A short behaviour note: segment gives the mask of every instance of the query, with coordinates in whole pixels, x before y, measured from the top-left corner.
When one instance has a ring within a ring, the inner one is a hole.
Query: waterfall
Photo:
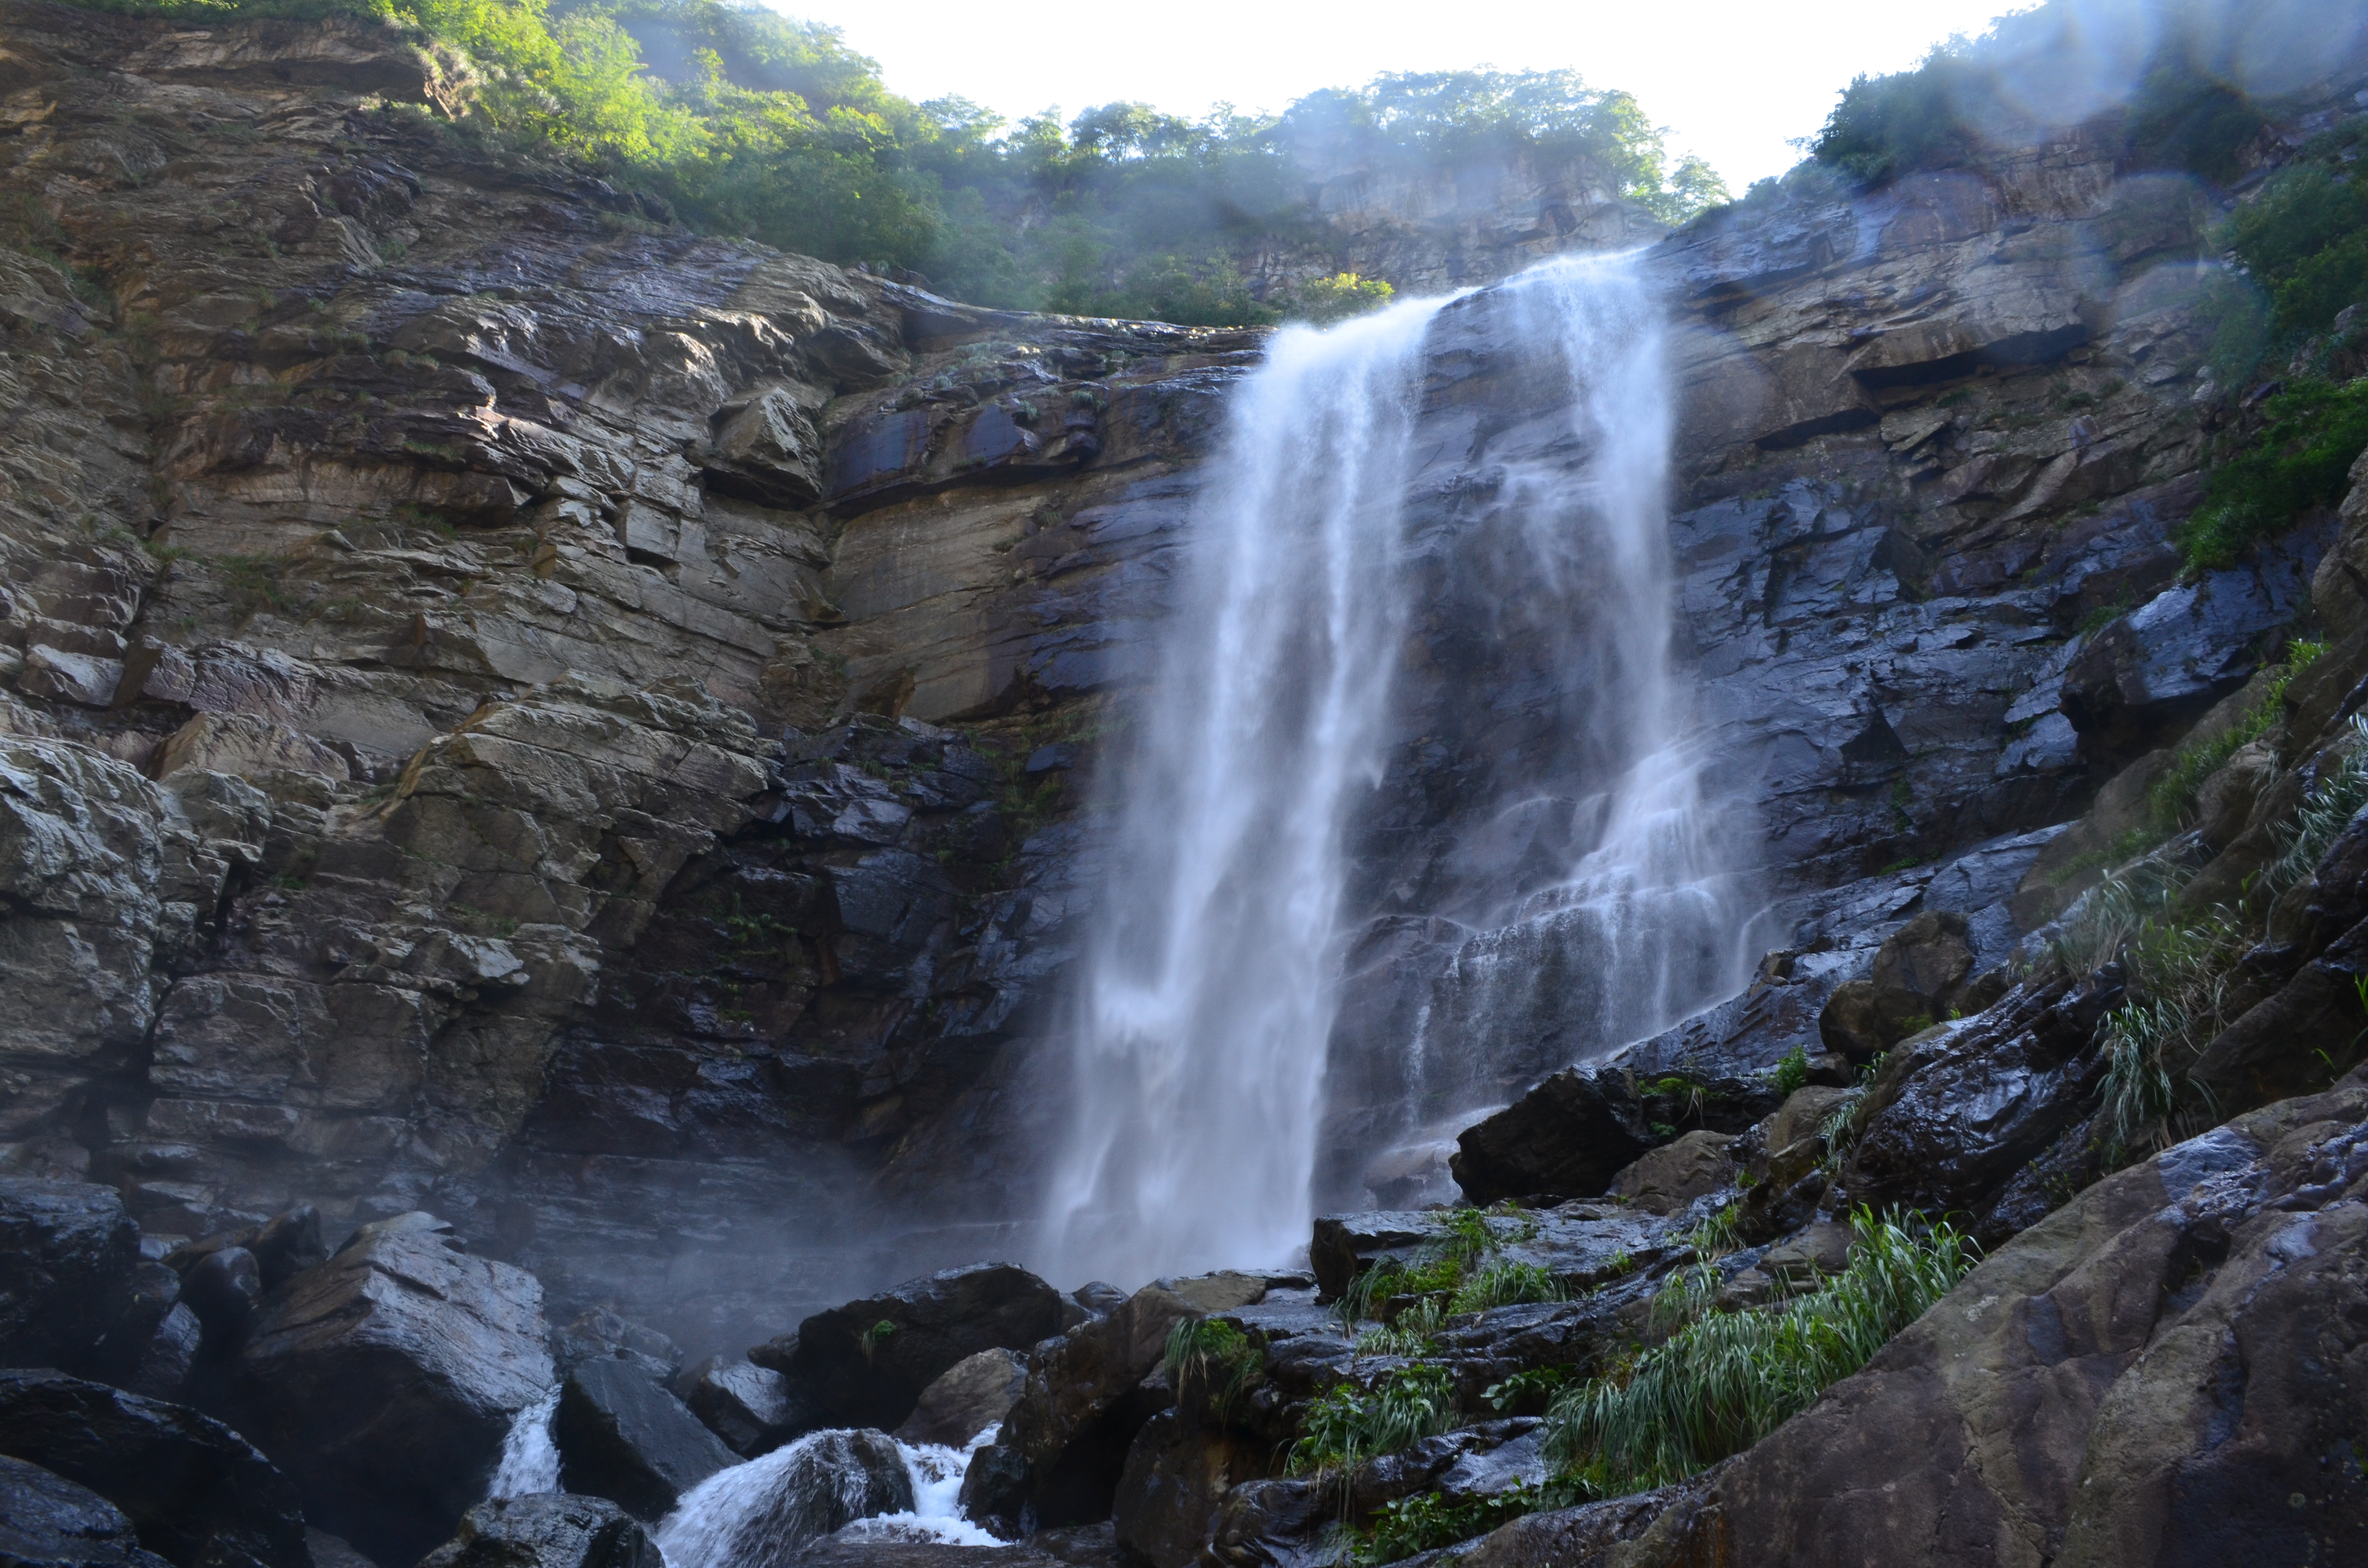
[[[494,1476],[488,1485],[487,1497],[508,1497],[553,1493],[561,1491],[560,1458],[553,1431],[560,1394],[556,1387],[534,1403],[519,1411],[506,1435]]]
[[[993,1441],[998,1428],[990,1426],[963,1449],[905,1444],[873,1430],[826,1430],[809,1434],[779,1449],[719,1472],[690,1491],[660,1524],[655,1538],[668,1568],[783,1568],[814,1540],[837,1532],[874,1540],[942,1542],[991,1547],[1004,1544],[961,1517],[957,1500],[962,1473],[971,1453]]]
[[[1734,814],[1705,784],[1683,683],[1671,669],[1672,574],[1665,527],[1672,411],[1658,307],[1622,258],[1564,258],[1458,304],[1459,332],[1482,327],[1490,373],[1515,377],[1528,407],[1503,431],[1421,416],[1427,347],[1445,302],[1412,302],[1325,333],[1287,328],[1232,403],[1227,435],[1183,548],[1152,689],[1105,771],[1118,791],[1098,932],[1086,951],[1069,1028],[1076,1056],[1070,1134],[1055,1158],[1048,1216],[1057,1273],[1129,1280],[1207,1267],[1283,1264],[1306,1243],[1327,1116],[1368,1140],[1442,1126],[1547,1071],[1648,1033],[1733,991],[1748,974],[1751,911]],[[1342,1036],[1342,960],[1365,920],[1417,913],[1433,927],[1428,1001],[1384,1039]],[[1453,760],[1444,854],[1418,789],[1401,788],[1410,756],[1442,737]],[[1400,875],[1389,858],[1412,843],[1429,858]]]
[[[1265,365],[1235,393],[1212,487],[1198,505],[1150,702],[1132,756],[1116,761],[1123,794],[1099,930],[1085,956],[1072,1024],[1076,1054],[1071,1139],[1057,1156],[1049,1213],[1059,1274],[1140,1280],[1159,1273],[1281,1260],[1304,1241],[1325,1040],[1331,1022],[1344,808],[1380,777],[1388,689],[1406,608],[1392,588],[1426,330],[1438,303],[1409,302],[1321,334],[1293,327],[1276,335]]]

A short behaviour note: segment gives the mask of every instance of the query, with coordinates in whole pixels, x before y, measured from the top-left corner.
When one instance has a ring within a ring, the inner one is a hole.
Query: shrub
[[[1548,1419],[1547,1450],[1581,1491],[1596,1495],[1622,1494],[1675,1482],[1753,1444],[1810,1404],[1827,1385],[1857,1370],[1875,1351],[1945,1294],[1972,1266],[1972,1245],[1944,1222],[1912,1231],[1907,1219],[1861,1210],[1852,1219],[1856,1246],[1845,1270],[1811,1290],[1763,1310],[1706,1311],[1620,1371],[1573,1388],[1555,1401]]]
[[[1768,1071],[1768,1075],[1779,1094],[1787,1097],[1806,1085],[1810,1068],[1804,1047],[1797,1045],[1772,1068]]]
[[[1371,1568],[1470,1539],[1545,1505],[1543,1488],[1519,1483],[1504,1491],[1452,1504],[1438,1491],[1397,1499],[1384,1505],[1368,1528],[1354,1535],[1351,1560]]]
[[[1395,295],[1393,286],[1380,279],[1364,278],[1353,272],[1343,272],[1326,278],[1309,280],[1293,290],[1290,315],[1315,325],[1326,325],[1386,306]]]
[[[1350,1471],[1367,1460],[1399,1450],[1422,1438],[1452,1429],[1459,1417],[1450,1369],[1437,1362],[1417,1361],[1383,1375],[1366,1390],[1346,1382],[1311,1403],[1301,1423],[1302,1435],[1290,1450],[1289,1467],[1292,1474]]]
[[[2245,450],[2216,466],[2208,480],[2203,506],[2180,528],[2179,544],[2191,571],[2226,568],[2253,544],[2288,528],[2304,511],[2338,503],[2347,491],[2349,469],[2368,446],[2368,377],[2338,386],[2322,381],[2302,381],[2265,401],[2265,425]]]
[[[1205,1317],[1180,1321],[1172,1328],[1165,1346],[1163,1365],[1167,1381],[1179,1402],[1199,1397],[1221,1424],[1234,1420],[1263,1366],[1263,1356],[1239,1327],[1222,1320]]]
[[[1567,1291],[1551,1271],[1540,1265],[1498,1259],[1486,1264],[1469,1276],[1455,1291],[1445,1310],[1449,1315],[1483,1312],[1506,1305],[1558,1301],[1565,1299]]]

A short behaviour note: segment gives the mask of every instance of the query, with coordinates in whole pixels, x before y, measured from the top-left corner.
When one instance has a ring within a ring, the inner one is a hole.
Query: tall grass
[[[1972,1244],[1944,1222],[1913,1229],[1909,1219],[1861,1210],[1852,1217],[1856,1248],[1843,1271],[1813,1290],[1761,1310],[1702,1312],[1661,1344],[1642,1352],[1627,1369],[1568,1390],[1554,1403],[1547,1421],[1547,1452],[1581,1491],[1599,1496],[1619,1495],[1672,1483],[1752,1445],[1812,1403],[1826,1387],[1860,1369],[1881,1346],[1946,1293],[1973,1267]]]
[[[1452,1429],[1459,1416],[1452,1373],[1444,1364],[1418,1361],[1383,1375],[1368,1389],[1346,1383],[1311,1403],[1302,1423],[1302,1435],[1291,1450],[1288,1465],[1293,1474],[1340,1472],[1343,1479],[1364,1460],[1398,1450],[1418,1440]]]

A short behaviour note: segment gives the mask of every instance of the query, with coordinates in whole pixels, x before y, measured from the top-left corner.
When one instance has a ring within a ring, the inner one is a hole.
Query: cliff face
[[[24,3],[0,8],[6,121],[5,565],[5,1135],[14,1168],[114,1183],[152,1234],[202,1236],[306,1199],[343,1221],[430,1207],[573,1301],[611,1297],[702,1341],[859,1278],[996,1251],[1030,1201],[1032,1134],[1054,1100],[1049,1010],[1085,905],[1091,822],[1076,816],[1106,694],[1128,681],[1227,387],[1257,358],[1257,335],[980,312],[861,273],[688,234],[631,192],[459,141],[417,108],[460,91],[459,68],[359,26],[177,28]],[[1682,630],[1724,768],[1755,815],[1775,956],[1753,998],[1648,1047],[1641,1062],[1717,1050],[1746,1071],[1815,1036],[1817,1009],[1914,914],[1962,913],[1987,966],[2036,918],[2009,896],[2046,836],[2123,765],[2246,683],[2294,617],[2317,533],[2165,599],[2207,438],[2190,264],[2212,204],[2191,182],[2119,171],[2104,139],[2075,133],[1979,170],[1915,177],[1870,198],[1741,206],[1663,241],[1645,264],[1678,302]],[[1333,1201],[1440,1190],[1440,1153],[1400,1108],[1408,1018],[1457,1005],[1477,926],[1453,845],[1548,768],[1557,710],[1542,642],[1473,638],[1444,569],[1361,859],[1355,997],[1333,1044],[1342,1092],[1324,1181]],[[1317,182],[1371,270],[1444,285],[1640,231],[1549,170],[1402,190],[1349,170]],[[1439,318],[1414,523],[1442,562],[1486,517],[1492,472],[1554,462],[1556,386],[1509,347],[1501,292],[1482,289]],[[2078,729],[2058,699],[2102,611],[2153,604],[2157,672],[2108,722]],[[1502,1101],[1568,1057],[1577,1021],[1543,994],[1486,1082],[1452,1085],[1455,1110]]]

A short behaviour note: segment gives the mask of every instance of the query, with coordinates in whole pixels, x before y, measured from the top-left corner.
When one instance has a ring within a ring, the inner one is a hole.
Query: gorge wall
[[[1090,771],[1132,686],[1228,390],[1258,358],[1259,334],[994,313],[869,275],[689,234],[633,193],[458,138],[435,118],[460,70],[379,29],[331,24],[178,27],[17,2],[0,7],[6,187],[5,674],[4,1133],[11,1170],[114,1185],[151,1236],[204,1237],[312,1201],[336,1224],[432,1209],[486,1255],[531,1267],[564,1309],[609,1301],[698,1346],[736,1346],[858,1288],[1024,1245],[1062,1058],[1051,1008],[1090,911]],[[2275,657],[2326,529],[2184,587],[2169,532],[2194,505],[2220,402],[2200,397],[2195,261],[2220,196],[2182,176],[2124,171],[2106,126],[1863,197],[1782,195],[1730,208],[1656,244],[1638,265],[1675,301],[1679,630],[1709,743],[1754,812],[1769,960],[1751,994],[1649,1044],[1637,1059],[1748,1074],[1816,1036],[1818,1010],[1913,915],[1960,913],[1986,967],[2049,912],[2012,897],[2053,825]],[[1350,1208],[1447,1195],[1446,1140],[1566,1060],[1582,1024],[1553,985],[1497,1011],[1496,1075],[1406,1090],[1402,1045],[1521,938],[1467,864],[1565,857],[1572,812],[1505,812],[1553,767],[1563,708],[1541,642],[1497,633],[1444,569],[1417,617],[1389,765],[1358,841],[1349,1002],[1336,1030],[1321,1201]],[[1563,465],[1567,389],[1506,349],[1506,290],[1480,289],[1435,322],[1411,487],[1415,537],[1441,561],[1491,517],[1494,475]],[[2114,610],[2153,615],[2131,679],[2084,659]],[[1478,236],[1506,258],[1535,247],[1526,227]]]

